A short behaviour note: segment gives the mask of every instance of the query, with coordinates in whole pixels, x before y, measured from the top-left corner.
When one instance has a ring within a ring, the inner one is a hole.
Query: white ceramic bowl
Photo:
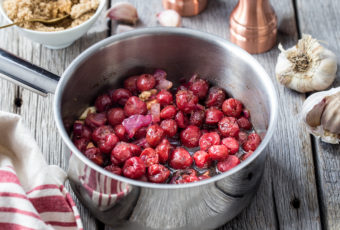
[[[60,49],[69,46],[76,40],[85,34],[95,22],[99,16],[103,9],[106,4],[106,0],[101,0],[98,8],[95,14],[89,19],[83,23],[75,27],[61,31],[51,32],[45,32],[26,29],[16,26],[20,33],[35,42],[40,43],[45,46],[52,49]],[[0,0],[0,11],[2,15],[6,20],[7,24],[13,23],[11,19],[9,19],[3,8],[3,1],[5,0]]]

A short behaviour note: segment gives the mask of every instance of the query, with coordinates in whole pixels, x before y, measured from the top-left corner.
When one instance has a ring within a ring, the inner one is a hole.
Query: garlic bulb
[[[136,24],[138,20],[138,14],[136,8],[131,4],[127,2],[119,2],[115,4],[107,11],[107,17],[113,20],[115,20],[119,22],[135,25],[137,25]]]
[[[328,88],[334,81],[337,68],[336,57],[334,53],[320,45],[318,41],[309,35],[303,34],[302,39],[299,40],[296,46],[292,47],[285,51],[280,43],[279,48],[281,51],[276,66],[275,71],[277,79],[280,83],[292,89],[302,93],[313,91],[319,91]]]
[[[328,143],[337,144],[340,142],[340,87],[316,93],[307,98],[303,105],[301,114],[303,120],[307,126],[307,130],[315,136],[317,137],[321,137],[321,140]]]
[[[180,27],[181,25],[181,16],[174,10],[165,10],[156,15],[159,22],[162,26],[176,27]]]

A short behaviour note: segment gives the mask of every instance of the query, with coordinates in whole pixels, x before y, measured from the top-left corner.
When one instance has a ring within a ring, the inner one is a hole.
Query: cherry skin
[[[180,133],[180,137],[181,143],[185,146],[189,148],[197,147],[199,143],[199,140],[201,136],[201,132],[199,128],[199,127],[191,125],[190,125]]]
[[[157,124],[156,124],[148,127],[146,135],[146,139],[150,146],[155,147],[158,145],[163,138],[164,136],[164,130]]]
[[[199,99],[204,99],[207,95],[209,87],[209,85],[207,81],[202,79],[197,79],[189,85],[189,90],[193,92],[194,94],[195,95],[199,97]]]
[[[173,137],[177,133],[177,129],[178,129],[176,121],[172,119],[166,119],[168,120],[163,120],[160,125],[160,127],[164,130],[164,134],[169,137]]]
[[[117,143],[118,143],[119,139],[118,138],[115,134],[111,133],[107,135],[106,135],[104,139],[100,140],[98,143],[98,147],[102,153],[109,154]]]
[[[146,167],[149,167],[154,164],[158,164],[159,162],[159,156],[153,148],[147,148],[143,150],[140,156],[140,159],[143,160],[144,163]]]
[[[162,105],[167,105],[171,104],[173,100],[173,96],[172,95],[169,91],[165,90],[161,90],[156,96],[157,101]]]
[[[193,156],[196,166],[200,168],[208,168],[210,164],[211,160],[209,154],[205,151],[200,150],[202,151],[197,151]]]
[[[155,87],[156,83],[156,80],[153,75],[147,74],[142,74],[142,75],[138,77],[137,82],[137,88],[141,91],[146,91],[150,90]]]
[[[189,122],[188,118],[186,116],[182,111],[178,111],[175,117],[175,121],[176,121],[179,128],[183,128],[183,129],[187,127]]]
[[[243,106],[241,102],[236,99],[232,98],[228,98],[230,99],[225,100],[222,105],[222,109],[225,115],[229,117],[236,117],[236,118],[240,116],[242,112],[243,108]]]
[[[138,92],[137,83],[137,79],[140,77],[138,76],[132,76],[128,78],[124,81],[124,88],[128,90],[134,95],[136,95]]]
[[[252,124],[251,123],[248,119],[244,117],[240,117],[237,121],[238,124],[240,128],[247,130],[250,130],[252,128]]]
[[[155,149],[155,150],[159,157],[159,162],[162,163],[166,163],[168,161],[170,153],[172,149],[172,147],[168,140],[165,138],[161,141],[160,145],[159,143]]]
[[[205,116],[205,123],[207,124],[214,125],[212,124],[217,124],[224,116],[224,115],[222,111],[216,108],[212,107],[213,108],[210,108],[206,111]]]
[[[131,96],[126,102],[124,108],[124,112],[127,117],[138,114],[145,115],[147,112],[147,108],[145,102],[144,102],[137,97],[135,96]]]
[[[107,115],[108,123],[113,126],[117,125],[122,123],[125,118],[124,110],[121,108],[111,108],[107,113]]]
[[[173,152],[170,158],[170,166],[175,169],[184,169],[188,168],[192,165],[193,161],[193,160],[188,151],[181,147],[177,147]]]
[[[220,121],[219,121],[218,125],[218,129],[221,134],[226,137],[237,137],[239,133],[239,127],[237,123],[237,120],[233,117],[225,117]]]
[[[91,128],[93,129],[97,127],[105,125],[107,121],[106,114],[104,113],[91,113],[89,114],[88,114],[85,120],[85,124]]]
[[[132,157],[126,161],[123,168],[123,174],[124,176],[132,179],[136,179],[142,177],[144,174],[145,176],[146,168],[144,162],[138,157]]]
[[[124,142],[120,142],[116,144],[116,145],[113,149],[111,153],[111,161],[118,164],[124,163],[125,161],[133,156],[133,154],[130,147],[129,143]]]
[[[104,139],[106,136],[114,132],[113,128],[110,126],[99,126],[101,127],[97,127],[93,132],[92,135],[92,139],[97,142]]]
[[[226,93],[225,92],[222,88],[214,86],[209,89],[207,98],[206,99],[205,104],[207,107],[211,107],[214,106],[220,108],[222,105],[226,97]]]
[[[185,113],[189,113],[195,110],[196,106],[198,102],[198,98],[197,96],[193,94],[193,92],[186,90],[181,90],[177,92],[176,97],[176,104],[178,108],[179,109]]]
[[[162,119],[173,119],[175,116],[177,112],[176,107],[173,105],[169,105],[165,107],[161,110],[160,117]]]
[[[259,135],[255,133],[250,134],[247,138],[247,140],[242,146],[243,148],[246,152],[251,151],[255,151],[258,146],[260,145],[261,141],[261,139]]]
[[[98,97],[97,98],[95,102],[95,105],[97,112],[103,112],[109,109],[112,103],[110,96],[106,94],[102,95]]]
[[[214,145],[210,147],[208,151],[210,158],[213,160],[221,161],[227,158],[228,156],[228,150],[226,146],[222,145]]]
[[[204,110],[196,110],[195,112],[194,110],[191,114],[189,122],[191,125],[200,126],[203,124],[205,116],[205,114]]]
[[[109,94],[112,100],[112,102],[120,105],[124,106],[127,101],[132,95],[132,94],[129,90],[122,88],[118,88],[120,89],[117,89],[109,91]]]
[[[239,150],[239,144],[237,140],[235,138],[231,137],[227,137],[227,138],[222,139],[222,144],[228,148],[229,152],[229,154],[234,154],[238,152]]]
[[[168,179],[170,175],[170,171],[164,166],[160,164],[154,164],[150,166],[147,171],[147,176],[149,181],[155,183],[163,183]]]
[[[94,147],[90,148],[89,148],[85,150],[84,155],[93,162],[97,164],[98,165],[102,166],[104,162],[104,160],[103,155],[98,148]]]
[[[220,143],[220,137],[218,133],[216,132],[209,132],[211,133],[206,133],[202,135],[199,141],[199,145],[201,150],[208,150],[211,146],[215,145],[219,145]]]
[[[240,164],[240,161],[238,157],[231,155],[229,156],[223,161],[218,162],[217,165],[217,169],[221,172],[225,172],[233,168],[239,164]]]

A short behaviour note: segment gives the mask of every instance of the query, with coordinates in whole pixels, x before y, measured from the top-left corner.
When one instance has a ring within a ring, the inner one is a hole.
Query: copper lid
[[[192,16],[197,15],[203,11],[206,7],[208,2],[208,0],[163,0],[163,7],[166,9],[171,9],[176,11],[182,16]]]
[[[267,51],[274,46],[276,42],[277,30],[277,19],[275,13],[268,0],[240,0],[235,8],[232,12],[230,18],[230,40],[252,54],[261,53]]]

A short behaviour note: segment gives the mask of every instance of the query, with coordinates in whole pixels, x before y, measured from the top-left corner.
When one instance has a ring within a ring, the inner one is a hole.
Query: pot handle
[[[0,48],[0,73],[0,77],[6,79],[26,88],[43,96],[47,96],[49,92],[50,93],[54,93],[56,89],[60,77],[46,70],[32,64],[4,50]]]

